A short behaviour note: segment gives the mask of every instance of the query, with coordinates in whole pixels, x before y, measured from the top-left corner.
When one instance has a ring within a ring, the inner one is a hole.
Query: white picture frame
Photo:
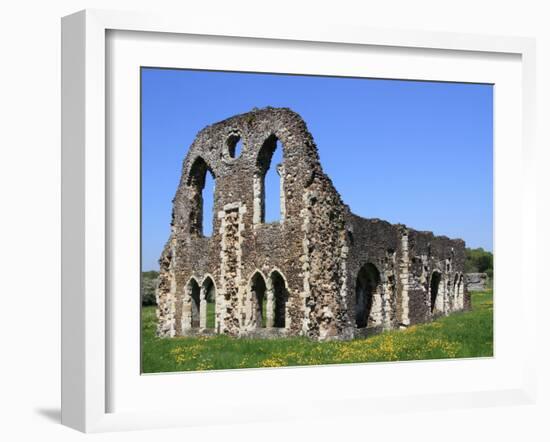
[[[154,16],[150,14],[87,10],[62,18],[62,371],[62,423],[85,432],[195,425],[207,425],[210,421],[198,410],[150,408],[114,409],[108,397],[113,388],[111,372],[114,357],[109,335],[115,319],[110,307],[109,245],[117,231],[110,228],[114,198],[110,193],[111,165],[108,148],[109,136],[105,128],[110,111],[107,107],[109,89],[106,74],[108,51],[106,37],[109,32],[138,32],[177,36],[215,36],[222,39],[238,38],[259,41],[335,45],[339,48],[353,47],[400,48],[404,51],[419,49],[472,54],[481,59],[490,54],[517,56],[521,63],[520,111],[514,125],[520,133],[518,153],[521,157],[521,187],[517,193],[522,210],[508,227],[521,226],[512,252],[496,250],[496,279],[501,265],[502,274],[506,272],[505,262],[499,264],[499,254],[520,253],[522,265],[518,281],[521,297],[518,309],[527,312],[527,306],[536,304],[536,279],[523,277],[528,270],[526,255],[534,256],[536,249],[535,222],[535,177],[528,173],[534,163],[535,41],[527,38],[367,29],[317,23],[299,27],[282,23],[270,27],[265,24],[209,21],[193,18]],[[479,387],[454,393],[431,391],[426,394],[378,394],[376,403],[360,390],[352,396],[336,392],[327,399],[313,398],[309,408],[290,403],[286,409],[241,402],[238,407],[249,412],[240,422],[253,422],[267,419],[304,418],[325,413],[347,415],[368,414],[379,408],[389,411],[418,408],[433,409],[496,405],[503,403],[533,403],[535,395],[535,338],[536,323],[524,314],[522,334],[525,344],[520,358],[521,374],[508,385],[486,389]],[[251,383],[268,381],[277,387],[281,377],[301,382],[304,376],[319,376],[315,370],[323,370],[323,376],[336,376],[341,367],[309,369],[306,374],[298,369],[252,370],[214,375],[207,373],[185,375],[188,380],[217,388],[224,379],[237,386],[245,378]],[[346,366],[346,377],[358,376],[364,365]],[[338,401],[338,411],[323,406],[328,401]],[[424,371],[436,370],[433,362],[422,366]],[[169,376],[167,383],[177,383],[177,376]],[[464,370],[464,364],[458,364],[450,370]],[[235,422],[235,414],[227,417],[227,422]],[[497,201],[500,189],[497,184],[495,191]],[[507,301],[503,298],[503,312]]]

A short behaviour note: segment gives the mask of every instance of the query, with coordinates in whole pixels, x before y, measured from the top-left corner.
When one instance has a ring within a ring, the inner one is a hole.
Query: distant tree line
[[[141,301],[143,306],[156,305],[156,301],[155,292],[159,273],[156,271],[148,271],[142,272],[141,295]]]
[[[466,248],[466,254],[465,269],[466,273],[486,273],[492,281],[493,275],[493,253],[486,251],[482,248],[478,248],[474,249]]]

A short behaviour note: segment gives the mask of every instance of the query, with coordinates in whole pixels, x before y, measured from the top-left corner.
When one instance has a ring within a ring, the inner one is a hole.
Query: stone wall
[[[409,282],[409,316],[410,324],[425,322],[431,318],[470,308],[470,302],[464,280],[465,246],[463,241],[457,239],[453,240],[443,236],[435,236],[430,232],[421,232],[410,229],[408,237],[410,261]]]
[[[181,179],[173,203],[171,233],[161,257],[157,296],[158,336],[221,333],[236,336],[264,336],[304,335],[316,339],[348,339],[378,330],[402,327],[468,307],[469,301],[463,281],[464,243],[375,219],[365,219],[352,214],[322,169],[314,141],[300,116],[288,109],[265,108],[233,117],[205,128],[199,132],[183,163]],[[281,219],[273,224],[264,222],[264,176],[271,167],[276,167],[281,179]],[[215,177],[214,214],[203,214],[202,192],[207,172]],[[215,293],[215,319],[213,329],[208,329],[206,315],[207,293]],[[214,233],[209,237],[203,236],[202,216],[212,216]],[[278,166],[270,163],[278,141],[282,146],[284,162]],[[429,291],[433,274],[439,279],[437,289]],[[237,141],[242,141],[241,155],[234,154]],[[437,290],[432,304],[430,295]]]
[[[482,291],[487,289],[488,277],[487,273],[468,273],[465,275],[466,281],[466,285],[469,291]]]

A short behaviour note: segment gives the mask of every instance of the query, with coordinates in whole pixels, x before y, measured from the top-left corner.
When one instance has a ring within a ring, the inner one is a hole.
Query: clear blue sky
[[[158,269],[157,261],[170,232],[171,204],[179,181],[183,160],[197,132],[205,126],[256,107],[289,107],[303,116],[317,144],[323,168],[353,212],[364,217],[384,219],[393,223],[403,223],[413,228],[464,239],[468,247],[482,247],[487,250],[493,250],[493,89],[490,85],[237,73],[158,69],[142,68],[142,266],[143,270]],[[278,209],[277,200],[270,194],[277,192],[277,186],[268,185],[267,216],[271,220]],[[206,196],[213,188],[209,182],[205,191],[205,213],[211,213],[211,204]],[[205,231],[211,230],[211,220],[205,216]]]

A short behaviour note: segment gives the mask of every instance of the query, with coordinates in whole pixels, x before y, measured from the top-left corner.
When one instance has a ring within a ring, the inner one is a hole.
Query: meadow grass
[[[492,290],[484,292],[472,292],[472,310],[440,318],[431,323],[412,326],[404,330],[393,330],[369,337],[343,342],[317,342],[301,337],[266,339],[233,338],[222,335],[210,337],[195,337],[157,338],[155,334],[156,324],[155,307],[142,307],[142,372],[147,373],[199,370],[332,364],[476,357],[493,356],[493,303]],[[213,304],[208,304],[207,324],[213,327]]]

